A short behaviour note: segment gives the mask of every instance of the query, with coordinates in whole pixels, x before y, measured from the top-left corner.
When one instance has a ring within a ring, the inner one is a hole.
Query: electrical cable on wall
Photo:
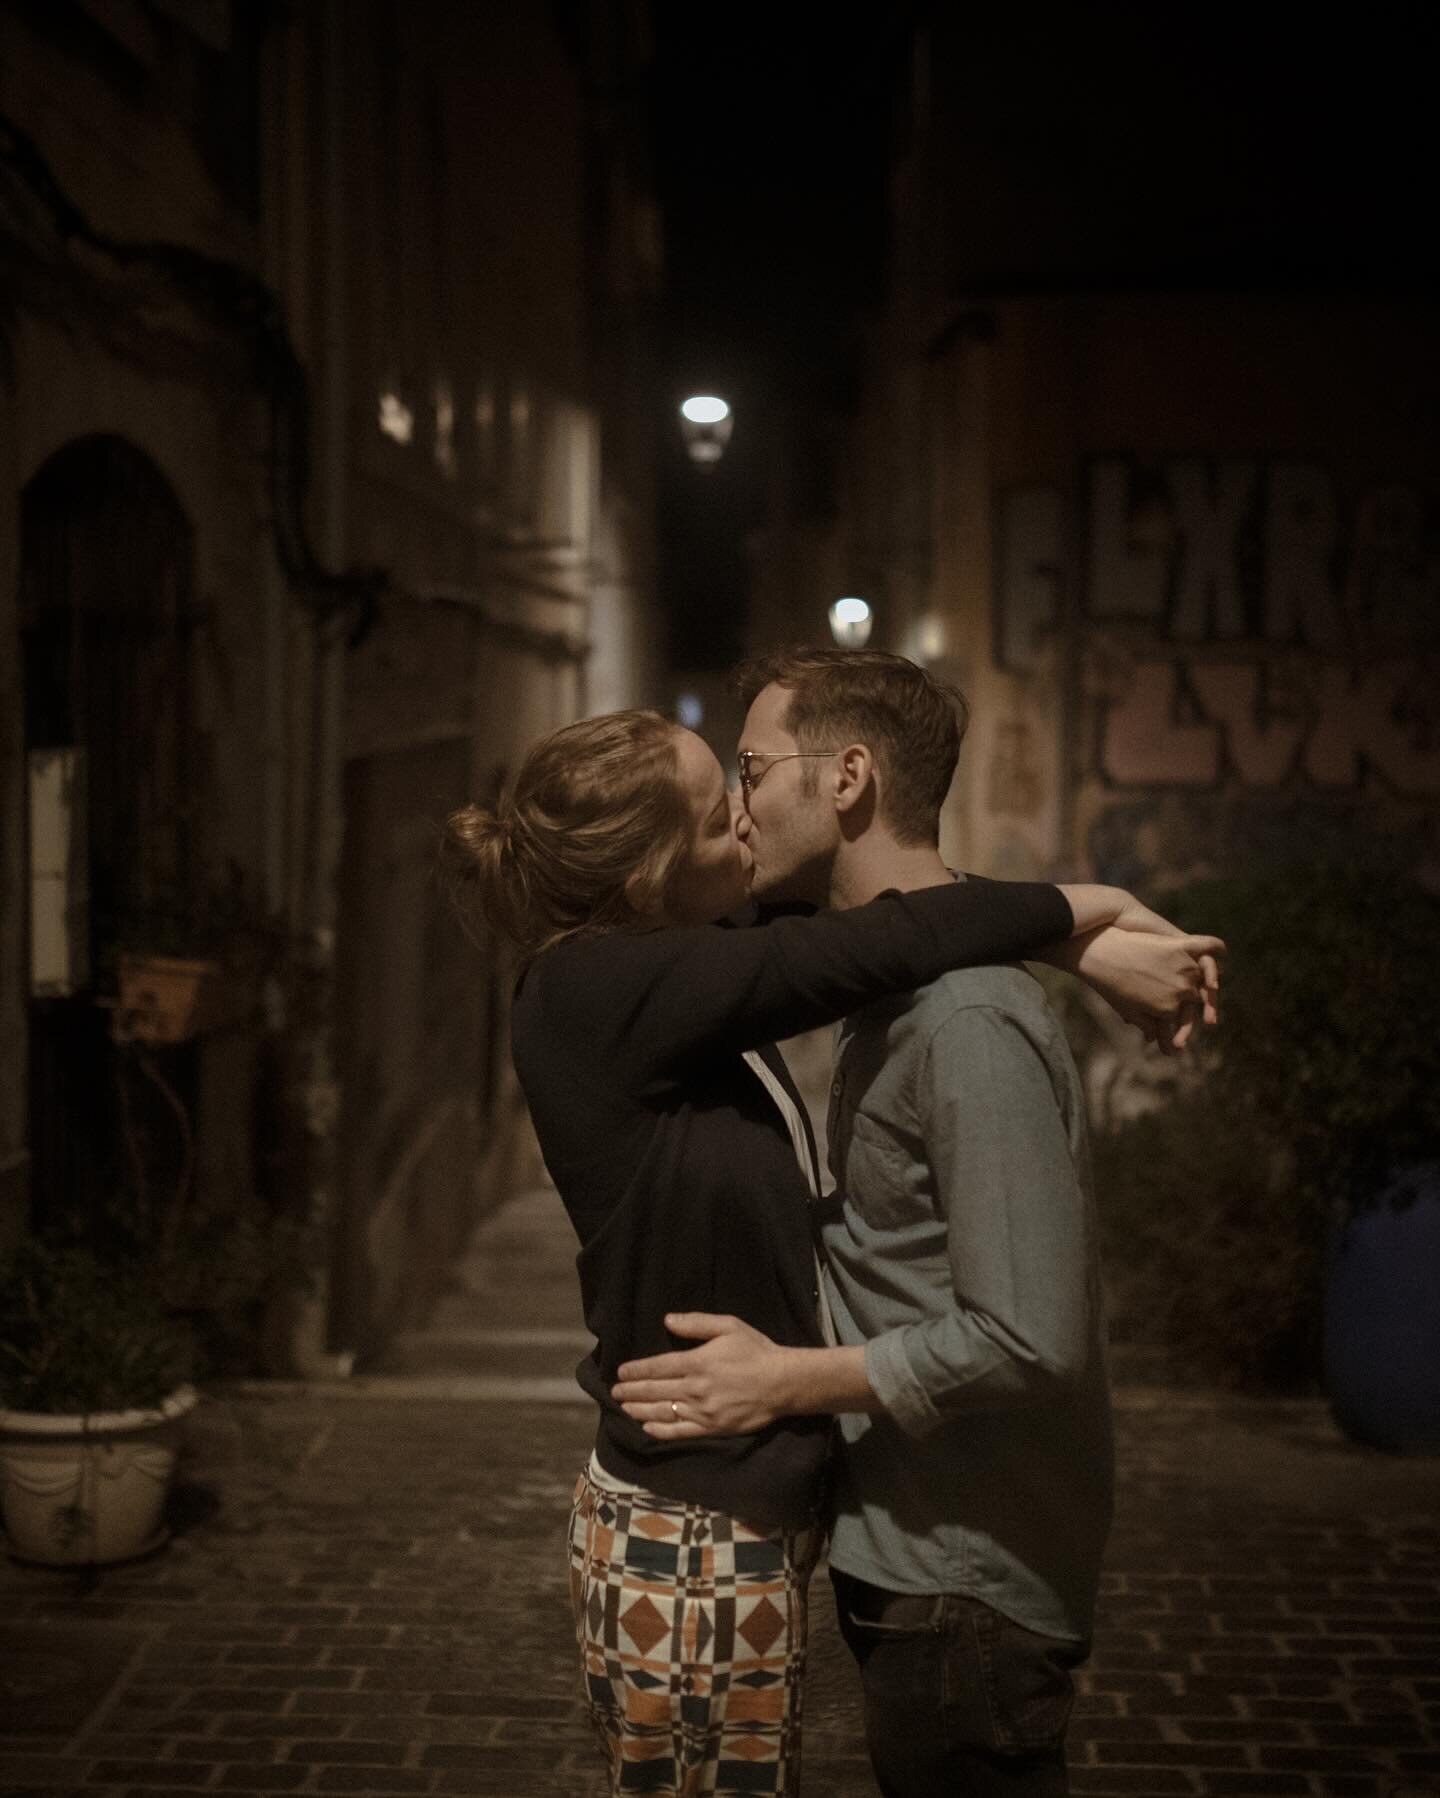
[[[126,242],[97,230],[59,182],[37,143],[9,117],[0,112],[0,162],[40,201],[65,244],[80,242],[124,270],[145,269],[159,276],[199,315],[247,337],[254,346],[269,417],[269,456],[272,526],[278,559],[288,583],[322,626],[348,616],[347,643],[355,647],[373,627],[380,598],[393,585],[387,571],[379,568],[332,571],[322,567],[305,528],[304,505],[310,479],[308,381],[284,324],[280,298],[248,270],[185,245],[159,241]]]

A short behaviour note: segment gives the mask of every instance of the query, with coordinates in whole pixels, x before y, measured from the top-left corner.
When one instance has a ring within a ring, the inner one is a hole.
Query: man
[[[840,1347],[785,1351],[734,1319],[687,1314],[666,1319],[674,1334],[705,1346],[624,1367],[614,1394],[659,1437],[723,1433],[798,1411],[842,1414],[830,1563],[842,1628],[861,1668],[868,1744],[884,1798],[964,1793],[1065,1793],[1063,1736],[1072,1696],[1071,1669],[1086,1657],[1112,1497],[1110,1416],[1081,1085],[1066,1043],[1037,983],[1018,966],[958,971],[917,992],[871,1005],[841,1026],[828,1124],[836,1194],[822,1209],[828,1296]],[[910,662],[879,653],[810,650],[752,664],[739,763],[758,898],[844,906],[953,879],[938,853],[938,816],[959,756],[963,702]]]

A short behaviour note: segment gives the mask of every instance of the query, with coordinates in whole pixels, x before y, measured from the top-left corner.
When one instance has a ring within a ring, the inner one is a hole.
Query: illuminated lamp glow
[[[829,607],[829,620],[833,637],[840,646],[852,648],[862,648],[869,637],[873,621],[871,607],[864,599],[852,595],[839,598]]]
[[[379,396],[377,420],[380,431],[397,443],[410,444],[414,432],[414,413],[395,392],[384,392]]]
[[[693,424],[708,425],[718,424],[730,415],[730,406],[718,396],[692,396],[684,401],[680,409],[683,417]]]

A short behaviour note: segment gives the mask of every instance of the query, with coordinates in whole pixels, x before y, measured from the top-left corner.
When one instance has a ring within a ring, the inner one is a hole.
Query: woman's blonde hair
[[[492,809],[469,803],[448,817],[441,854],[462,910],[475,907],[486,924],[516,945],[526,960],[572,935],[638,928],[662,910],[670,882],[689,845],[693,821],[678,777],[677,727],[656,711],[628,710],[580,721],[551,732],[531,748],[514,780]]]

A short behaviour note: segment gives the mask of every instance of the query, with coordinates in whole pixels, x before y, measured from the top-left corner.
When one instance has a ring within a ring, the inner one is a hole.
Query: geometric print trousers
[[[596,1485],[585,1471],[576,1486],[570,1533],[570,1579],[586,1704],[606,1759],[612,1797],[723,1798],[774,1794],[792,1798],[799,1792],[801,1705],[806,1642],[808,1583],[823,1539],[818,1529],[766,1536],[725,1513],[647,1493],[618,1493]]]

